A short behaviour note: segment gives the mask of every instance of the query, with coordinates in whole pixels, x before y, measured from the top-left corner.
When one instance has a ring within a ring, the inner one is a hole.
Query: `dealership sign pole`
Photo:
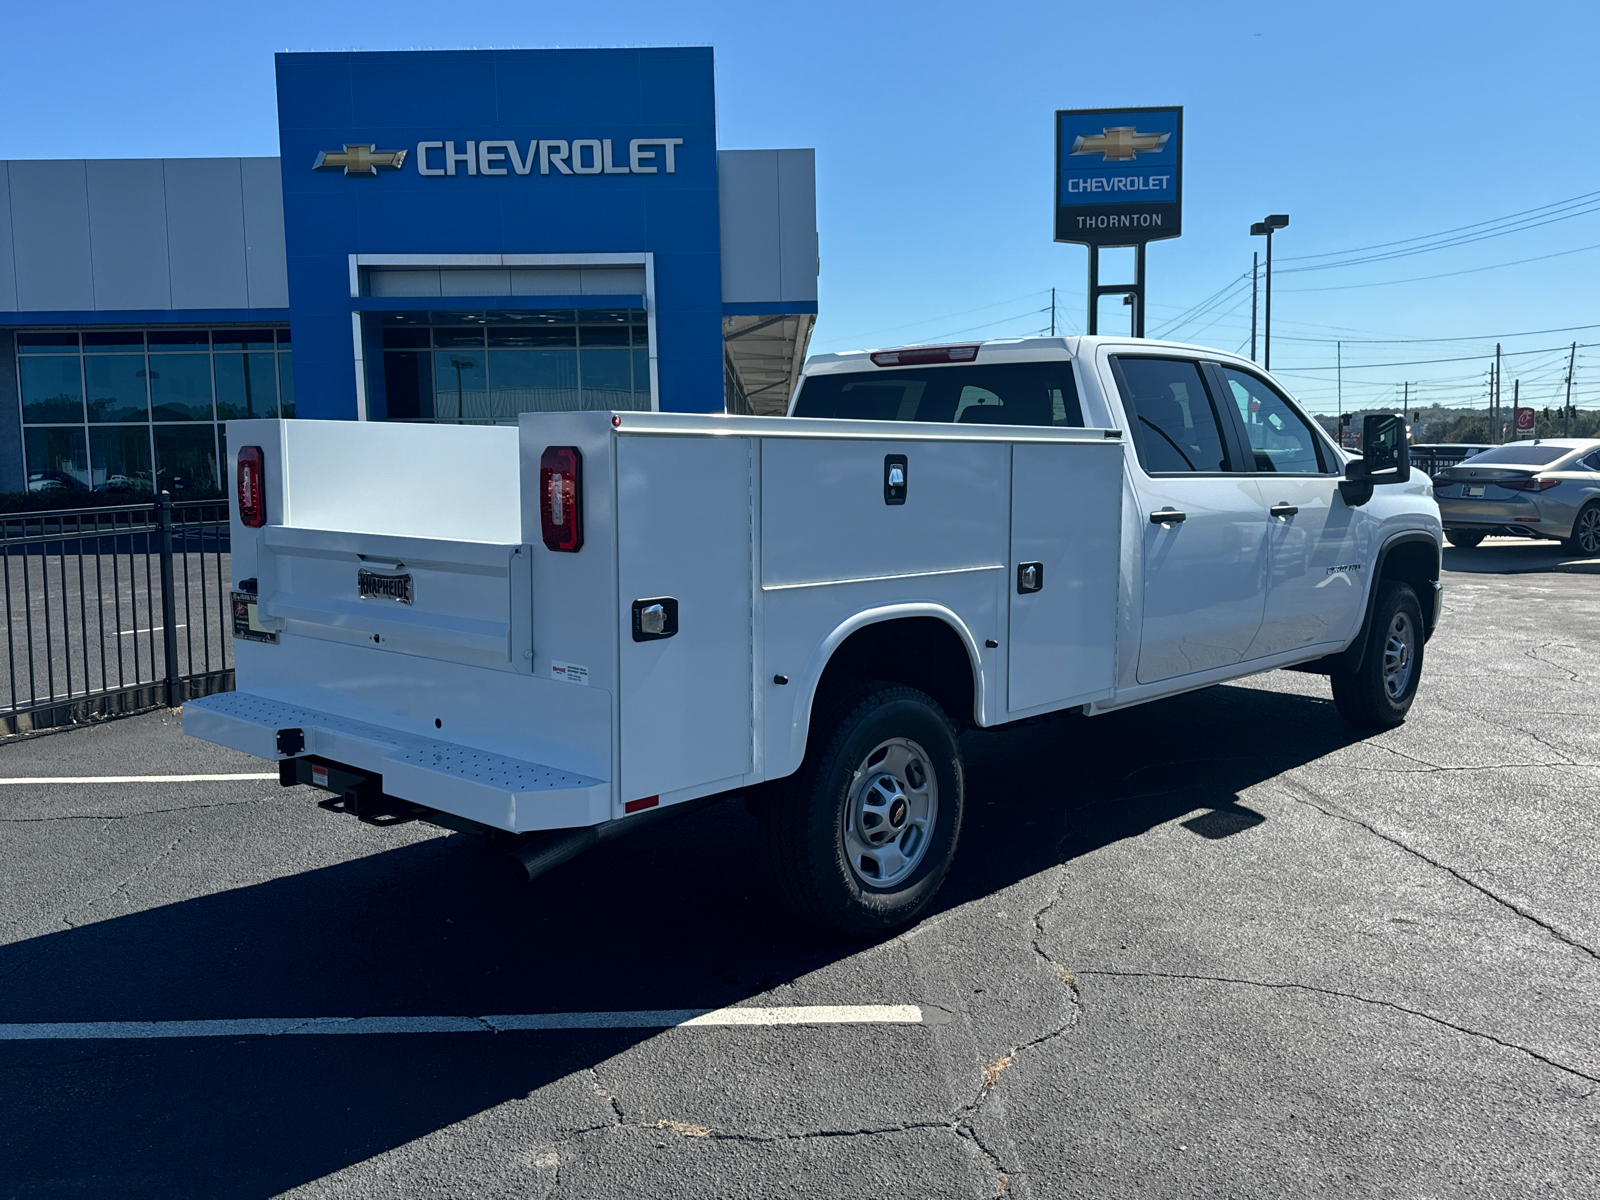
[[[1148,108],[1057,110],[1056,117],[1057,152],[1055,241],[1084,244],[1089,248],[1088,333],[1098,333],[1098,303],[1101,296],[1119,294],[1132,297],[1134,337],[1145,336],[1145,243],[1181,235],[1182,107]],[[1135,247],[1135,281],[1131,284],[1100,284],[1099,251],[1103,246]]]

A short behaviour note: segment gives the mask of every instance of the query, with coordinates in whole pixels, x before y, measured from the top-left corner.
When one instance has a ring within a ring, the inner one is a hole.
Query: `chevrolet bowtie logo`
[[[1164,148],[1171,135],[1167,133],[1139,133],[1134,126],[1104,128],[1101,135],[1078,135],[1070,151],[1070,155],[1101,154],[1104,161],[1113,162],[1135,161],[1139,153],[1157,152]]]
[[[387,151],[378,151],[373,144],[357,145],[345,144],[341,152],[319,152],[313,166],[313,170],[330,170],[342,168],[345,175],[377,175],[379,167],[400,169],[407,155],[407,150]]]

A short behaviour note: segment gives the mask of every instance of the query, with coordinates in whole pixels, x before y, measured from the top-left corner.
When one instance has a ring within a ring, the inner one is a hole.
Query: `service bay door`
[[[1076,703],[1108,694],[1113,686],[1121,514],[1123,449],[1119,441],[1097,443],[1016,444],[1012,450],[1011,545],[1008,578],[1010,621],[1008,664],[1008,709],[1014,714],[1046,705]]]

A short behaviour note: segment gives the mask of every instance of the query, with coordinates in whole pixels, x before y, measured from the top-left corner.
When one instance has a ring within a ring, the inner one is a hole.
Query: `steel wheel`
[[[925,750],[908,738],[892,738],[877,745],[856,768],[841,828],[845,858],[857,880],[869,888],[892,888],[915,872],[929,848],[938,814],[938,782]]]
[[[1581,552],[1589,556],[1600,555],[1600,507],[1591,506],[1584,509],[1579,515],[1572,534],[1572,540]]]
[[[1396,611],[1393,616],[1387,632],[1383,653],[1382,673],[1384,688],[1392,700],[1397,700],[1405,694],[1410,681],[1413,668],[1413,653],[1415,638],[1415,628],[1409,614],[1404,611]]]

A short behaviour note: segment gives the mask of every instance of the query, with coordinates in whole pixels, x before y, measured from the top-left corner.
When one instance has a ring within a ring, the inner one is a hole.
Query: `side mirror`
[[[1366,476],[1375,484],[1406,483],[1410,477],[1410,450],[1406,422],[1403,414],[1371,414],[1364,418],[1362,445]]]
[[[1364,418],[1362,442],[1363,457],[1347,464],[1345,479],[1338,484],[1345,504],[1353,508],[1370,501],[1375,485],[1408,482],[1411,474],[1409,447],[1405,419],[1401,414],[1371,414]]]

